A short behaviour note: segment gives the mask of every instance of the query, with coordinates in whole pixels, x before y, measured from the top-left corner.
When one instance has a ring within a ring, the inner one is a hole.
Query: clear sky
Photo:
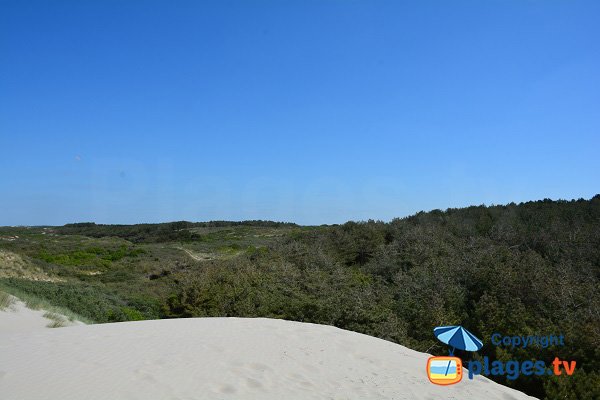
[[[178,220],[267,219],[313,224],[400,217],[422,210],[482,204],[497,204],[547,198],[589,198],[600,191],[600,1],[376,1],[329,0],[311,1],[44,1],[0,0],[0,225],[64,224],[69,222],[130,223]]]

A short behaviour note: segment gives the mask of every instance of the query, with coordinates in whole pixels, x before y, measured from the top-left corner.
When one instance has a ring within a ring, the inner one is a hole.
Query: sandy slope
[[[83,326],[33,331],[27,334],[0,334],[0,397],[5,400],[66,399],[261,399],[272,400],[309,399],[478,399],[525,399],[529,397],[480,377],[472,381],[465,379],[455,386],[441,387],[429,383],[424,370],[428,356],[395,344],[363,335],[326,326],[267,319],[207,318],[134,322]]]
[[[4,310],[0,310],[0,339],[3,334],[16,333],[27,333],[37,329],[46,330],[54,321],[44,316],[47,315],[45,310],[35,310],[27,308],[23,302],[15,298],[14,303]],[[63,317],[64,325],[80,325],[81,323],[77,321],[69,322],[66,317]]]

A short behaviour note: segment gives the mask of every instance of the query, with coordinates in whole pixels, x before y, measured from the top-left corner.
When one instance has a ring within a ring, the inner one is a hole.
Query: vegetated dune
[[[71,321],[65,316],[61,314],[40,309],[34,309],[28,308],[26,304],[17,298],[0,291],[0,339],[4,335],[17,333],[26,334],[36,330],[50,328],[64,327],[74,325],[81,325],[82,323],[78,321]]]
[[[3,400],[68,399],[285,399],[478,399],[526,399],[530,397],[481,377],[469,381],[466,376],[461,383],[451,386],[436,386],[429,382],[425,371],[427,355],[390,342],[328,326],[268,319],[214,318],[159,320],[82,326],[32,331],[26,334],[0,333],[0,392]]]
[[[57,282],[62,280],[60,278],[51,276],[35,265],[30,258],[5,250],[0,249],[0,278],[18,278],[37,281]]]

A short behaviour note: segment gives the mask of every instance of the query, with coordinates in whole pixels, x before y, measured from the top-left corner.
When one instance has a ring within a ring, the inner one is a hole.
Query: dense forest
[[[332,226],[308,227],[264,221],[154,224],[126,226],[71,224],[63,227],[1,228],[0,235],[19,239],[0,241],[0,249],[20,256],[22,264],[48,278],[28,279],[25,272],[0,275],[0,287],[17,294],[36,296],[98,322],[153,318],[225,316],[281,318],[332,325],[397,342],[417,350],[444,356],[448,349],[434,338],[432,328],[442,325],[463,325],[486,343],[480,353],[463,355],[480,359],[486,355],[492,360],[545,360],[548,364],[556,357],[578,361],[574,376],[521,376],[518,380],[493,379],[537,397],[551,399],[600,399],[600,194],[589,200],[557,201],[547,200],[500,206],[483,206],[423,212],[386,223],[377,221],[353,222]],[[517,348],[490,346],[489,339],[494,332],[510,335],[564,334],[565,346]]]

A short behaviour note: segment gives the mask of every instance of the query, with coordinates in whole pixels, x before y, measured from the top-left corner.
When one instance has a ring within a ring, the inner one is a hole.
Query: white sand
[[[428,355],[379,339],[327,326],[268,319],[205,318],[133,322],[38,330],[26,334],[0,333],[0,397],[5,400],[67,399],[251,399],[272,400],[313,399],[424,399],[431,400],[500,399],[505,400],[526,399],[530,397],[481,377],[471,381],[465,376],[462,382],[452,386],[435,386],[428,381],[425,370]]]
[[[54,321],[51,319],[45,317],[46,311],[44,310],[35,310],[27,308],[23,302],[13,297],[14,303],[5,309],[0,311],[0,335],[14,333],[26,333],[35,330],[46,330]],[[66,325],[78,325],[82,323],[78,321],[69,322],[66,317],[62,317]]]

